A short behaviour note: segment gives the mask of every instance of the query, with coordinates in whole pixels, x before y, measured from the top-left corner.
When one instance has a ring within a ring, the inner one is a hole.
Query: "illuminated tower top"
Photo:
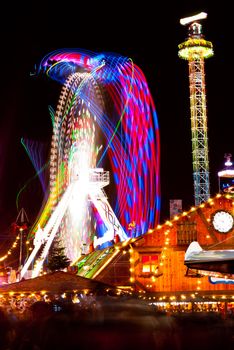
[[[229,194],[233,196],[234,196],[234,170],[233,163],[231,159],[232,158],[232,154],[228,153],[224,155],[224,157],[226,160],[224,164],[226,166],[222,170],[218,172],[219,182],[219,189],[220,193]]]
[[[207,16],[206,12],[201,12],[201,13],[193,16],[180,19],[180,24],[184,25],[188,25],[188,39],[184,42],[179,45],[179,57],[188,60],[193,60],[199,58],[208,58],[214,55],[213,46],[211,42],[204,39],[202,32],[202,26],[199,21],[206,18]]]

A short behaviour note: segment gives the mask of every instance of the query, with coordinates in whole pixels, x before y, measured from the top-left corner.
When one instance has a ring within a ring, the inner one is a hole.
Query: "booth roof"
[[[77,275],[73,273],[61,271],[57,271],[47,274],[34,278],[19,281],[19,282],[4,285],[0,286],[0,293],[17,292],[15,293],[26,292],[33,293],[38,292],[45,291],[49,293],[59,293],[88,290],[94,292],[100,291],[104,291],[110,289],[116,289],[115,287],[96,280],[83,277]]]

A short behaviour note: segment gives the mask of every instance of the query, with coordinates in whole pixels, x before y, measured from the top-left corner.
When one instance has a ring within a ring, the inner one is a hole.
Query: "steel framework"
[[[78,172],[73,178],[72,181],[68,186],[44,228],[39,227],[35,234],[34,243],[34,248],[22,269],[20,275],[20,280],[24,277],[30,266],[33,262],[35,258],[37,258],[32,273],[33,278],[38,276],[41,272],[45,260],[49,252],[52,243],[57,233],[71,201],[73,196],[80,192],[79,187],[83,186],[82,179],[82,172]],[[105,242],[110,241],[115,239],[116,235],[118,235],[121,242],[129,238],[126,234],[112,209],[102,188],[109,184],[109,172],[105,171],[105,173],[102,168],[96,168],[94,169],[89,169],[88,176],[88,181],[87,194],[95,206],[107,228],[107,231],[104,236],[100,238],[94,237],[94,246],[102,245]]]
[[[192,149],[193,175],[195,204],[196,206],[208,200],[210,196],[209,167],[208,146],[207,123],[206,89],[205,80],[204,59],[211,57],[213,54],[213,50],[212,43],[204,39],[201,30],[201,24],[195,21],[192,21],[189,26],[189,36],[188,40],[179,45],[179,50],[178,54],[180,58],[188,60],[189,68],[190,109],[191,123]]]

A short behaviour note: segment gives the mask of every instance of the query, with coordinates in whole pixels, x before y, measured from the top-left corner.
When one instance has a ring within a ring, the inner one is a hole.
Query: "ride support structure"
[[[83,186],[82,174],[77,174],[76,176],[67,188],[57,205],[44,228],[39,227],[34,239],[34,248],[22,269],[20,275],[20,280],[24,277],[30,266],[34,261],[35,257],[37,260],[32,271],[32,278],[37,277],[41,271],[45,260],[49,252],[49,250],[54,239],[59,230],[60,225],[72,198],[75,192],[76,194],[78,186]],[[95,169],[89,169],[88,176],[87,194],[90,201],[92,201],[95,207],[103,221],[107,229],[107,230],[104,236],[99,238],[95,236],[94,239],[94,243],[95,247],[99,246],[108,241],[114,240],[117,234],[121,242],[122,241],[129,239],[108,202],[107,197],[102,188],[109,184],[109,172],[105,171],[101,168],[97,168]]]
[[[188,60],[189,70],[190,107],[192,146],[193,178],[194,184],[194,190],[195,206],[207,201],[210,197],[209,165],[208,148],[207,116],[206,95],[205,77],[204,60],[212,56],[213,56],[213,46],[211,42],[205,40],[202,34],[202,25],[198,22],[202,19],[206,18],[206,13],[202,12],[201,14],[179,20],[182,25],[188,25],[188,39],[179,45],[179,49],[178,54],[180,58]]]

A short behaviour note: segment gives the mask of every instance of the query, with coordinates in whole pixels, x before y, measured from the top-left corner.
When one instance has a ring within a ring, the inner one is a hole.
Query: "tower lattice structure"
[[[204,39],[202,32],[202,27],[198,20],[207,17],[197,15],[192,17],[186,18],[180,21],[181,24],[189,24],[188,29],[188,39],[179,45],[179,49],[178,54],[180,58],[188,60],[189,72],[190,107],[191,126],[192,148],[193,175],[195,204],[196,206],[208,200],[210,196],[209,166],[208,147],[207,118],[206,92],[204,60],[212,56],[213,56],[213,47],[212,43]]]

